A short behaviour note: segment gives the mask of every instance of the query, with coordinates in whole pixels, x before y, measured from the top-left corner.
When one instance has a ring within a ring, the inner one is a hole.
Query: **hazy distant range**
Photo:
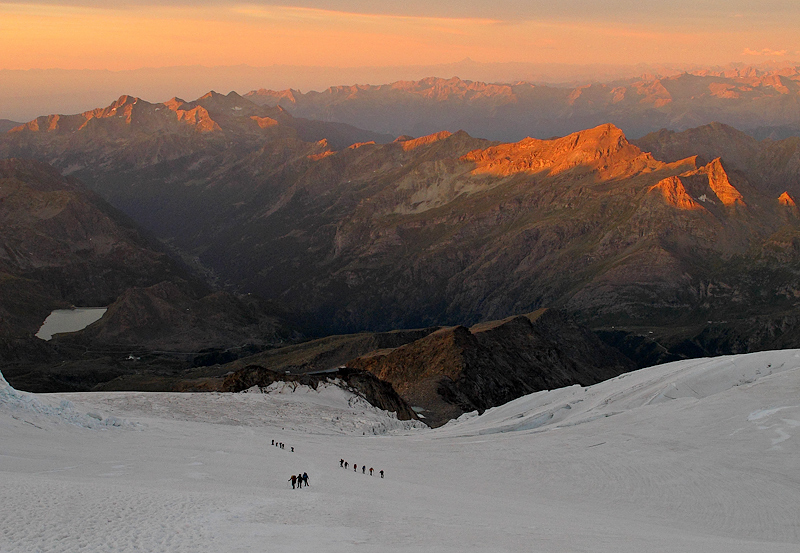
[[[668,76],[700,68],[686,65],[585,65],[506,63],[480,63],[467,58],[457,63],[428,66],[402,66],[341,68],[276,65],[265,67],[253,67],[245,65],[212,67],[186,66],[163,68],[148,68],[123,71],[46,69],[24,70],[0,70],[0,119],[24,122],[44,114],[74,114],[92,109],[124,94],[133,95],[152,102],[161,102],[173,97],[196,98],[212,89],[224,93],[234,90],[241,93],[260,88],[279,90],[290,88],[303,91],[323,90],[330,86],[360,84],[380,84],[402,80],[417,80],[432,76],[504,83],[524,81],[540,84],[578,85],[593,82],[607,82],[650,75]]]

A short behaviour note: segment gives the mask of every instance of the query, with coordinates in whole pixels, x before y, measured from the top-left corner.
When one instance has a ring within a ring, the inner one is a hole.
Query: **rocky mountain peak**
[[[207,109],[201,106],[196,106],[190,109],[184,110],[179,108],[175,110],[178,121],[182,122],[190,126],[194,127],[197,132],[205,133],[222,130],[217,122],[212,119]]]
[[[716,158],[700,170],[704,172],[708,175],[709,185],[722,204],[726,206],[745,205],[744,199],[740,191],[735,188],[731,183],[727,171],[726,171],[720,158]]]
[[[410,405],[421,409],[428,424],[438,426],[463,413],[477,409],[481,411],[534,391],[578,383],[585,385],[618,375],[633,368],[629,360],[603,344],[590,332],[556,310],[542,309],[532,313],[480,324],[468,328],[461,326],[443,328],[409,344],[358,358],[350,362],[346,366],[364,369],[389,382]]]
[[[212,90],[207,93],[196,100],[195,103],[209,107],[222,108],[240,107],[245,104],[250,104],[250,102],[234,91],[232,91],[226,95]]]
[[[114,102],[105,108],[99,108],[83,114],[86,120],[82,128],[86,125],[93,119],[99,119],[116,117],[117,118],[122,118],[126,124],[131,124],[132,120],[134,107],[140,102],[139,98],[128,95],[122,95]],[[149,108],[152,105],[145,102]]]
[[[662,180],[650,188],[649,193],[659,198],[666,204],[677,209],[690,211],[703,209],[701,205],[689,194],[680,178],[676,176],[672,176]]]
[[[179,108],[186,103],[186,101],[177,97],[174,97],[169,100],[163,103],[164,106],[173,111],[175,111]]]
[[[514,144],[503,144],[467,154],[463,160],[475,162],[475,174],[485,173],[502,176],[525,172],[533,173],[543,171],[555,175],[571,169],[580,169],[586,171],[599,171],[607,178],[640,171],[645,167],[659,165],[650,155],[646,154],[628,141],[621,129],[612,124],[606,124],[584,131],[577,132],[561,138],[546,140],[527,138]]]
[[[126,94],[122,95],[114,102],[109,106],[112,109],[118,109],[128,105],[133,105],[139,102],[140,99],[137,97]]]
[[[211,99],[214,100],[220,99],[225,97],[224,95],[216,92],[217,91],[212,90],[198,98],[198,101]]]
[[[793,207],[798,207],[793,197],[787,192],[785,191],[779,196],[778,200],[779,204],[786,206]]]
[[[451,137],[453,134],[448,131],[441,131],[441,132],[421,137],[414,139],[410,139],[399,141],[404,151],[408,151],[413,150],[421,146],[431,144]]]

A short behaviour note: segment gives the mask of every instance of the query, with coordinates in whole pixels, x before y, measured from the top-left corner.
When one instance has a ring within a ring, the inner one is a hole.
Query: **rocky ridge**
[[[530,314],[476,325],[469,329],[462,326],[444,328],[411,343],[394,349],[374,352],[348,362],[347,366],[368,370],[382,380],[390,382],[403,398],[420,412],[429,425],[438,426],[466,412],[485,410],[533,392],[578,384],[586,386],[608,379],[635,368],[633,362],[601,341],[587,329],[576,324],[557,311],[544,309]]]
[[[162,245],[129,219],[72,177],[64,177],[51,166],[34,160],[12,159],[0,160],[0,359],[7,377],[22,388],[38,391],[85,390],[134,370],[153,369],[148,360],[133,366],[120,360],[160,349],[182,354],[182,363],[154,361],[159,369],[179,370],[200,363],[227,361],[301,336],[287,325],[280,311],[262,301],[211,290],[184,265],[170,256]],[[109,307],[105,317],[82,332],[57,335],[48,343],[33,336],[52,309],[80,306]]]
[[[20,335],[33,335],[51,309],[73,305],[88,306],[105,306],[129,286],[148,285],[167,280],[188,282],[191,278],[186,270],[169,258],[157,242],[141,233],[135,224],[95,194],[73,179],[64,177],[51,166],[30,160],[0,159],[0,274],[0,313],[8,331]]]
[[[153,233],[235,290],[255,293],[287,306],[309,333],[324,334],[476,323],[548,306],[564,309],[595,329],[657,332],[668,350],[687,340],[707,353],[710,344],[698,338],[704,327],[767,316],[781,321],[795,307],[798,289],[797,250],[796,186],[792,184],[793,139],[769,142],[775,154],[772,173],[758,175],[738,157],[697,146],[703,155],[662,157],[657,142],[631,142],[617,125],[604,124],[553,140],[526,139],[509,145],[474,138],[465,132],[441,132],[415,139],[404,136],[384,145],[367,139],[338,150],[325,141],[308,142],[293,135],[259,135],[282,128],[267,121],[250,127],[259,139],[256,149],[192,150],[136,168],[129,160],[163,142],[179,141],[178,135],[142,135],[141,142],[95,140],[98,152],[107,144],[102,164],[70,141],[42,131],[8,133],[0,143],[0,152],[30,147],[35,154],[57,159],[60,168],[79,176]],[[240,99],[213,96],[199,101],[213,118],[217,106]],[[191,132],[192,137],[225,137],[224,117],[214,119],[223,131]],[[751,147],[730,131],[731,153]]]
[[[732,127],[718,123],[711,124],[679,132],[664,129],[647,135],[632,142],[642,149],[651,153],[655,158],[666,162],[670,162],[692,156],[699,156],[703,161],[721,157],[729,168],[746,175],[748,180],[761,190],[778,195],[784,192],[796,196],[800,193],[800,137],[793,137],[781,140],[758,140]]]
[[[277,91],[262,89],[249,92],[244,96],[263,105],[280,106],[296,116],[322,120],[344,122],[360,127],[393,134],[426,135],[442,130],[456,131],[462,129],[474,135],[502,141],[516,141],[529,136],[540,138],[565,135],[609,121],[613,122],[631,136],[637,137],[664,128],[680,131],[716,121],[749,130],[761,138],[783,138],[800,133],[800,71],[796,66],[766,71],[750,68],[721,71],[699,71],[663,77],[648,76],[611,83],[594,83],[575,87],[543,85],[528,82],[490,83],[430,77],[417,81],[400,81],[383,85],[360,85],[331,87],[321,92]]]

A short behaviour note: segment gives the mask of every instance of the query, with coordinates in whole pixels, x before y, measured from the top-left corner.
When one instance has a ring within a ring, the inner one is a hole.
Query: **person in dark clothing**
[[[340,459],[340,467],[343,467],[344,465],[344,459]]]
[[[272,444],[274,447],[274,443],[275,443],[273,438],[272,442],[271,446]]]
[[[365,474],[366,472],[366,466],[364,465],[362,465],[362,474]]]
[[[292,489],[296,489],[295,488],[297,477],[294,475],[293,474],[289,480],[290,481],[292,485]]]
[[[370,474],[371,477],[373,474],[373,470],[375,470],[371,467],[369,470]]]
[[[308,476],[306,472],[304,472],[302,476],[303,481],[306,487],[308,487],[309,486],[308,481]]]
[[[384,471],[382,470],[380,470],[380,477],[383,478],[384,478]]]
[[[303,479],[302,474],[298,474],[297,477],[298,489],[301,488],[302,488]]]
[[[357,472],[357,464],[354,464],[354,472]]]
[[[347,470],[348,466],[348,462],[345,461],[344,465],[344,469],[345,467]]]

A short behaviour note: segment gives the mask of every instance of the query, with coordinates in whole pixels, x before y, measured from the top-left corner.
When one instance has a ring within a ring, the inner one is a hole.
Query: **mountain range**
[[[40,158],[81,180],[176,251],[227,286],[283,304],[311,334],[478,323],[550,306],[564,308],[594,328],[644,327],[669,333],[667,349],[686,339],[693,341],[711,323],[765,317],[785,323],[795,305],[797,241],[798,139],[759,141],[719,123],[683,133],[664,131],[631,143],[617,126],[606,124],[557,139],[498,143],[446,131],[415,139],[403,135],[390,143],[360,142],[337,148],[323,134],[347,130],[348,143],[361,133],[348,126],[317,123],[318,134],[279,107],[259,107],[241,96],[210,93],[195,101],[151,104],[125,96],[107,108],[70,117],[44,116],[8,132],[0,143],[0,155]],[[764,335],[749,331],[724,347],[735,350],[782,340],[773,328]],[[715,337],[697,351],[715,352]]]
[[[87,389],[100,381],[109,380],[131,370],[118,360],[131,351],[171,350],[181,352],[213,351],[237,346],[247,354],[297,337],[274,307],[254,297],[237,297],[227,292],[214,291],[148,233],[72,177],[64,177],[51,166],[34,160],[0,159],[0,351],[0,359],[11,378],[39,390]],[[103,321],[79,336],[46,342],[33,336],[52,309],[76,306],[109,306]]]
[[[43,116],[11,130],[0,139],[0,156],[35,158],[80,181],[140,225],[197,275],[234,293],[258,295],[291,319],[294,330],[273,319],[284,330],[272,336],[279,341],[291,336],[476,324],[551,307],[567,311],[644,366],[660,360],[790,346],[798,341],[796,306],[800,294],[798,217],[800,138],[759,140],[718,122],[681,132],[661,130],[631,142],[617,125],[604,124],[559,138],[501,143],[446,130],[418,138],[403,135],[393,140],[343,124],[298,119],[279,106],[260,106],[237,94],[211,93],[191,102],[174,99],[159,105],[125,96],[107,107],[71,116]],[[118,302],[105,322],[85,332],[77,343],[134,343],[152,322],[137,328],[128,314],[171,297],[175,305],[157,311],[160,328],[200,328],[199,319],[175,319],[174,313],[206,309],[193,297],[150,282],[134,283],[140,291],[108,296]],[[157,333],[148,338],[150,345],[196,353],[203,341],[227,350],[236,323],[214,339],[198,330],[182,347]],[[262,324],[244,314],[255,305],[247,300],[238,312],[258,330]]]
[[[249,92],[244,96],[259,104],[282,107],[296,116],[325,121],[345,122],[356,126],[394,135],[425,135],[444,130],[464,130],[473,135],[506,142],[517,141],[527,137],[542,138],[560,136],[609,122],[619,127],[630,137],[636,137],[665,128],[678,131],[714,122],[720,122],[746,130],[758,138],[782,138],[800,134],[800,67],[765,70],[752,68],[732,69],[721,71],[701,70],[662,77],[648,76],[607,83],[597,82],[575,86],[542,85],[524,81],[507,84],[431,77],[417,81],[402,81],[381,85],[334,86],[322,91],[301,92],[293,89],[277,91],[262,89]]]

